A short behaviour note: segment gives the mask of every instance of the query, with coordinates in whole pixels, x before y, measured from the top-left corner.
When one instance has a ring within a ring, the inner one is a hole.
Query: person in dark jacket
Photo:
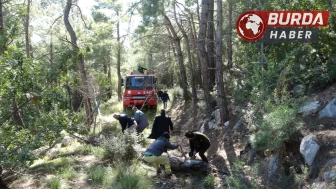
[[[170,165],[169,160],[167,156],[162,155],[163,152],[167,152],[168,149],[177,149],[179,146],[179,144],[171,144],[169,140],[171,138],[170,137],[169,133],[165,132],[146,149],[143,159],[147,162],[150,163],[154,163],[154,165],[157,171],[157,174],[160,174],[160,164],[162,164],[165,168],[165,172],[167,176],[171,176],[172,174]]]
[[[167,107],[167,101],[169,100],[170,101],[169,95],[168,95],[167,91],[164,91],[164,92],[161,97],[161,99],[163,103],[163,108],[166,109]]]
[[[163,109],[161,109],[160,115],[157,115],[154,120],[153,123],[152,129],[151,133],[148,138],[155,139],[159,138],[162,134],[166,132],[171,133],[173,132],[173,124],[170,117],[166,115],[166,111]]]
[[[204,154],[210,146],[211,144],[209,138],[205,135],[199,132],[195,132],[189,131],[185,133],[185,138],[186,136],[189,140],[190,146],[190,150],[189,155],[190,157],[194,157],[198,151],[199,155],[203,161],[208,163],[208,160]]]
[[[134,129],[137,127],[137,123],[132,118],[125,114],[115,113],[114,112],[113,117],[118,120],[119,120],[119,122],[122,128],[122,132],[123,134],[125,129],[126,131],[126,128],[131,129],[129,130]]]
[[[137,123],[137,125],[136,130],[139,135],[149,124],[146,116],[141,110],[139,110],[135,105],[134,107],[133,105],[132,110],[134,113],[134,119]]]

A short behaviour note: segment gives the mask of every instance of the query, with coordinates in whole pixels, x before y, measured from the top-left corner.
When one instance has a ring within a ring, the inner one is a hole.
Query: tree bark
[[[29,26],[30,12],[30,8],[31,0],[27,0],[27,12],[25,24],[25,39],[26,45],[25,43],[26,47],[26,54],[27,58],[28,58],[32,57],[30,55],[30,43],[29,30]]]
[[[3,11],[3,3],[2,1],[4,0],[0,0],[0,36],[3,36],[4,30],[4,26]],[[6,48],[6,47],[5,43],[1,43],[3,44],[0,44],[0,55],[3,55]]]
[[[202,8],[201,19],[199,29],[197,44],[197,48],[200,59],[200,61],[202,65],[201,69],[203,78],[203,88],[206,105],[206,109],[207,113],[210,113],[212,107],[211,106],[211,102],[210,87],[211,89],[210,83],[210,79],[208,67],[208,54],[205,47],[205,43],[207,24],[209,5],[207,0],[202,0]]]
[[[202,86],[202,82],[201,69],[201,64],[200,60],[199,55],[197,52],[197,38],[195,26],[193,16],[190,12],[190,18],[189,22],[190,28],[190,35],[192,38],[193,43],[192,43],[194,48],[193,48],[195,55],[196,53],[197,58],[197,62],[196,75],[201,76],[201,77],[195,78],[196,82],[197,80],[198,87],[200,87]]]
[[[85,68],[85,64],[84,59],[82,54],[79,54],[79,48],[77,44],[77,37],[69,21],[69,14],[71,9],[72,1],[73,0],[67,0],[67,3],[64,12],[64,23],[69,34],[71,39],[71,43],[73,50],[74,56],[78,58],[73,59],[77,62],[77,69],[79,72],[81,76],[81,82],[83,90],[83,100],[86,112],[87,118],[86,120],[89,120],[86,122],[90,125],[93,120],[92,107],[91,102],[89,96],[88,86]]]
[[[209,72],[210,80],[210,90],[212,91],[215,85],[215,77],[216,73],[214,67],[215,69],[215,44],[214,46],[215,41],[214,32],[215,34],[214,25],[214,0],[208,0],[209,8],[208,7],[209,12],[208,14],[208,18],[207,31],[208,29],[207,36],[207,43],[208,61]]]
[[[118,44],[117,55],[117,67],[118,83],[118,87],[117,91],[118,95],[118,101],[121,101],[122,100],[121,83],[122,79],[121,72],[120,66],[121,68],[121,49],[120,32],[120,24],[118,20],[117,25],[117,40]],[[117,10],[117,16],[119,16],[119,12]]]
[[[216,73],[217,91],[217,102],[219,109],[222,123],[222,127],[224,124],[229,118],[228,110],[226,102],[225,88],[223,76],[223,72],[222,53],[222,25],[223,21],[222,10],[222,0],[217,0],[217,21],[216,42],[216,69],[217,75]]]
[[[194,71],[192,62],[191,53],[190,47],[189,40],[188,36],[186,32],[182,26],[182,23],[179,23],[178,18],[177,20],[176,9],[176,2],[175,0],[174,7],[174,17],[179,29],[181,32],[185,41],[185,45],[187,53],[189,69],[190,69],[191,78],[192,96],[192,100],[193,110],[196,110],[197,104],[197,98],[196,87],[194,79]]]
[[[228,24],[229,30],[228,30],[229,32],[227,42],[228,49],[227,47],[228,59],[228,70],[230,73],[230,69],[231,70],[233,66],[232,57],[233,56],[232,49],[232,15],[233,9],[232,11],[233,4],[233,0],[230,0],[228,1],[229,5],[229,15],[228,20],[229,18]]]
[[[175,48],[178,61],[180,70],[181,82],[181,87],[183,90],[183,96],[185,100],[187,100],[191,97],[190,96],[188,92],[188,88],[186,72],[184,64],[183,56],[180,41],[180,37],[178,37],[176,32],[169,19],[166,15],[162,15],[164,16],[164,22],[165,24],[168,28],[172,36]]]

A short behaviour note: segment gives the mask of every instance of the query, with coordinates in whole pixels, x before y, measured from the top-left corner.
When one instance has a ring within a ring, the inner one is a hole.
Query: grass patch
[[[51,189],[60,189],[62,184],[61,179],[58,177],[53,177],[47,181],[47,186]]]
[[[73,167],[66,167],[68,168],[64,168],[62,171],[62,175],[65,180],[71,180],[75,178],[77,174],[77,173]]]
[[[103,186],[107,186],[107,183],[108,185],[110,181],[111,183],[111,168],[99,165],[97,166],[92,166],[88,168],[87,169],[87,177],[91,184]]]
[[[128,189],[132,188],[143,189],[150,189],[154,187],[151,183],[150,179],[149,179],[143,175],[146,175],[146,171],[136,166],[120,165],[116,167],[116,173],[114,181],[115,181],[113,188],[120,189]]]

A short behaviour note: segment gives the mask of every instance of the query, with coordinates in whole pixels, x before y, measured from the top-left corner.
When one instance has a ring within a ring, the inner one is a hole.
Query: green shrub
[[[204,187],[209,188],[213,188],[215,184],[215,176],[211,174],[207,175],[203,180],[203,183]]]
[[[102,146],[104,150],[104,158],[113,160],[114,161],[127,161],[137,157],[141,154],[140,153],[139,149],[141,149],[141,147],[138,143],[139,138],[137,137],[135,132],[129,133],[126,129],[125,134],[120,134],[119,136],[110,138],[105,140],[102,145]]]
[[[266,106],[266,111],[262,117],[257,118],[256,122],[257,128],[257,132],[251,137],[252,145],[257,149],[262,150],[271,149],[275,149],[279,147],[283,142],[289,139],[290,135],[294,132],[301,126],[302,126],[302,122],[297,117],[297,109],[294,103],[292,104],[287,103],[281,104],[276,106],[268,102]]]

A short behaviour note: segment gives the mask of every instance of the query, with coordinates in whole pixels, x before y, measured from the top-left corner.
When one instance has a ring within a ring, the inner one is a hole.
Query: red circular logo
[[[236,24],[236,29],[239,36],[243,39],[247,41],[252,42],[259,40],[264,34],[266,30],[265,21],[264,22],[263,17],[258,14],[258,12],[254,11],[249,11],[241,14],[238,18]]]

